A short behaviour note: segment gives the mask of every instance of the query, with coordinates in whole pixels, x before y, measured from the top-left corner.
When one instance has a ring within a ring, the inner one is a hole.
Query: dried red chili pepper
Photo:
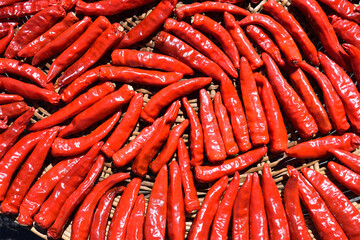
[[[149,200],[145,219],[144,230],[144,235],[145,239],[149,240],[154,239],[165,239],[166,225],[168,189],[168,172],[167,167],[165,164],[161,169],[156,178],[151,192]]]
[[[201,239],[207,239],[210,232],[210,227],[219,205],[221,197],[226,189],[227,188],[228,178],[227,176],[224,176],[213,185],[212,186],[207,193],[201,207],[196,216],[191,226],[190,231],[188,235],[188,240]]]
[[[7,124],[8,120],[8,118],[6,115],[4,118],[0,119],[0,129],[2,129],[3,130],[8,128]]]
[[[7,31],[7,35],[4,37],[0,39],[0,54],[4,53],[7,47],[14,35],[14,33],[15,31],[13,26],[11,26]]]
[[[233,179],[226,190],[220,204],[219,205],[216,212],[212,225],[212,227],[210,239],[212,240],[216,240],[227,239],[229,225],[231,217],[231,215],[236,196],[234,193],[238,191],[240,181],[240,177],[238,172],[235,172],[234,178]]]
[[[263,9],[267,12],[277,21],[292,35],[294,39],[302,50],[305,56],[315,65],[319,65],[319,61],[316,48],[307,35],[299,23],[294,16],[284,9],[282,5],[278,3],[274,0],[269,0],[263,5]]]
[[[164,27],[165,31],[171,32],[184,41],[193,47],[220,66],[226,73],[235,78],[237,78],[238,74],[235,68],[230,59],[226,56],[224,52],[221,51],[219,47],[216,46],[213,42],[200,32],[195,29],[189,24],[185,22],[179,22],[172,18],[168,18],[165,22]]]
[[[162,89],[155,94],[145,106],[141,113],[141,118],[147,122],[153,122],[155,118],[156,118],[163,108],[179,98],[187,95],[202,88],[211,83],[212,79],[208,78],[200,77],[174,83]]]
[[[131,100],[127,109],[128,109],[125,115],[122,119],[118,126],[117,126],[101,149],[108,157],[112,157],[123,145],[127,140],[131,134],[137,123],[142,109],[143,103],[143,93],[136,93]]]
[[[332,124],[337,132],[342,133],[346,131],[350,126],[350,125],[347,121],[346,115],[345,111],[344,106],[340,98],[336,92],[329,79],[322,73],[319,70],[304,62],[300,62],[299,65],[302,70],[309,74],[315,79],[323,93],[323,97],[327,111],[328,111]]]
[[[29,109],[29,107],[25,102],[21,101],[20,102],[16,102],[2,105],[0,105],[0,117],[3,118],[5,117],[12,118],[20,115]]]
[[[34,56],[32,60],[32,65],[37,65],[42,62],[48,59],[61,52],[69,46],[77,39],[81,36],[81,35],[86,29],[92,23],[91,18],[86,16],[80,21],[72,25],[53,40],[45,46],[38,51]]]
[[[275,93],[287,116],[294,127],[299,133],[302,138],[308,138],[317,133],[318,129],[317,125],[314,119],[308,111],[306,107],[303,102],[291,86],[287,82],[282,75],[280,71],[275,62],[271,58],[268,54],[264,53],[262,55],[265,65],[269,79]]]
[[[145,219],[145,199],[143,194],[142,194],[137,197],[133,208],[130,216],[129,221],[126,232],[126,240],[142,240],[143,238],[143,227]]]
[[[187,4],[175,9],[175,14],[178,20],[182,20],[186,17],[195,15],[196,13],[211,12],[226,12],[237,15],[246,16],[251,14],[246,10],[235,5],[226,3],[222,3],[207,1],[201,3],[197,3]]]
[[[352,191],[353,192],[358,195],[360,195],[360,175],[341,165],[331,161],[328,164],[328,168],[333,177],[341,184]]]
[[[107,18],[100,16],[94,21],[78,39],[58,56],[51,65],[47,77],[47,82],[50,82],[57,75],[61,72],[68,66],[83,55],[91,46],[94,42],[111,24]]]
[[[330,19],[332,27],[333,27],[337,35],[347,43],[351,44],[357,47],[358,48],[360,48],[360,26],[354,22],[342,18],[336,15],[329,15],[328,18]]]
[[[231,159],[224,161],[221,165],[211,166],[195,166],[195,176],[197,181],[202,182],[211,182],[222,177],[226,175],[230,175],[237,171],[239,171],[253,164],[261,159],[265,155],[267,151],[267,147],[264,146],[260,148],[255,149]]]
[[[359,49],[353,45],[349,44],[342,44],[343,47],[347,52],[348,53],[351,60],[351,64],[355,77],[357,81],[360,81],[360,49]]]
[[[235,17],[227,12],[225,12],[224,15],[224,19],[225,27],[230,34],[233,39],[238,50],[240,55],[246,57],[249,61],[252,69],[256,69],[262,66],[263,62],[258,54],[245,34],[241,28],[236,22]]]
[[[330,153],[334,156],[344,164],[352,170],[359,174],[360,174],[360,156],[353,153],[351,153],[347,151],[339,149],[329,149],[328,152]]]
[[[85,93],[81,95],[70,103],[65,106],[46,118],[42,119],[34,124],[30,125],[27,129],[31,131],[35,131],[48,128],[63,122],[75,115],[81,112],[85,109],[89,107],[98,101],[109,93],[114,91],[115,88],[113,84],[109,82],[104,82],[92,88]]]
[[[4,104],[8,103],[17,102],[24,100],[23,97],[22,97],[18,95],[10,94],[0,93],[0,104]]]
[[[63,8],[64,6],[64,9],[68,11],[73,8],[78,0],[60,0],[59,3]]]
[[[28,16],[33,15],[40,11],[44,10],[50,6],[58,4],[58,0],[40,0],[32,1],[34,0],[31,0],[27,1],[15,3],[9,6],[7,6],[0,8],[0,19],[11,18]]]
[[[21,0],[3,0],[1,1],[0,2],[0,6],[4,6],[11,5],[20,1]]]
[[[29,19],[21,28],[15,35],[11,41],[5,52],[5,58],[14,58],[17,54],[20,51],[29,43],[35,39],[53,26],[57,21],[65,16],[65,10],[60,6],[56,5],[47,8],[39,12]]]
[[[12,21],[7,21],[5,22],[0,22],[0,26],[1,32],[3,31],[7,32],[11,27],[14,27],[18,25],[18,22]]]
[[[349,1],[347,0],[335,0],[337,1],[331,0],[322,0],[319,2],[321,2],[329,7],[341,16],[345,18],[356,22],[359,24],[360,24],[360,12],[359,12],[356,10],[356,6]]]

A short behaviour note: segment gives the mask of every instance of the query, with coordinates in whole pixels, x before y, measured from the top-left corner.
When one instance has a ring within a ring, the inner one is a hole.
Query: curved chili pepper
[[[14,35],[15,31],[13,26],[11,26],[7,31],[7,35],[4,37],[0,39],[0,54],[4,53],[7,47]]]
[[[117,111],[121,110],[123,106],[129,102],[135,93],[133,89],[130,85],[125,84],[118,90],[107,95],[79,114],[72,120],[70,124],[60,131],[59,137],[63,137],[71,135],[77,133],[81,132],[94,124],[98,122]]]
[[[346,131],[350,126],[347,120],[345,111],[344,106],[341,100],[330,81],[326,76],[317,69],[308,64],[304,62],[300,62],[299,65],[301,69],[312,76],[317,82],[319,86],[322,91],[325,104],[327,110],[329,114],[332,124],[337,132],[342,133]]]
[[[0,75],[0,89],[2,89],[8,92],[17,94],[25,98],[35,100],[40,100],[48,102],[55,105],[59,103],[60,97],[56,92],[41,88],[35,85],[27,83],[11,78],[5,77]]]
[[[357,81],[360,81],[360,49],[359,49],[353,45],[349,44],[342,44],[343,47],[347,52],[348,53],[351,60],[351,64],[355,77]]]
[[[112,64],[116,65],[134,67],[146,68],[164,70],[162,71],[177,72],[181,73],[184,75],[193,75],[194,71],[190,67],[178,60],[169,56],[164,55],[156,53],[126,49],[117,49],[111,53]]]
[[[358,195],[360,195],[360,175],[341,165],[331,161],[328,164],[328,168],[333,177],[340,183],[344,186],[349,189],[353,192]]]
[[[143,238],[143,227],[145,219],[145,199],[143,194],[142,194],[137,197],[133,208],[130,216],[128,225],[127,226],[126,235],[125,239],[128,240],[142,240]]]
[[[264,76],[259,73],[254,73],[255,80],[258,88],[258,91],[265,114],[268,128],[269,132],[270,148],[270,152],[275,153],[280,153],[285,151],[288,147],[288,141],[287,132],[282,114],[279,105],[272,88],[269,82]]]
[[[62,21],[56,24],[47,31],[38,37],[27,45],[20,51],[17,54],[17,56],[22,57],[31,57],[33,56],[48,44],[50,43],[66,30],[72,25],[76,23],[79,19],[76,17],[74,13],[70,12],[66,16]]]
[[[298,190],[302,201],[307,209],[310,216],[322,240],[323,239],[348,239],[343,231],[332,214],[319,194],[311,184],[310,185],[303,176],[299,174],[297,170],[291,166],[288,166],[288,171],[290,175],[294,174],[298,180]]]
[[[25,195],[29,189],[32,183],[38,174],[42,167],[44,162],[52,143],[59,131],[59,127],[54,127],[45,133],[43,137],[36,146],[17,174],[9,188],[4,199],[1,204],[1,209],[2,213],[6,213],[17,214],[19,210],[19,207]]]
[[[235,78],[237,78],[238,74],[234,66],[231,61],[220,48],[216,46],[213,42],[200,32],[195,29],[189,24],[185,22],[179,22],[172,18],[168,18],[165,22],[164,27],[165,31],[174,33],[178,37],[193,47],[220,66],[226,73]]]
[[[86,16],[80,21],[72,25],[53,40],[45,46],[38,51],[34,56],[32,60],[32,65],[37,65],[42,62],[48,59],[61,52],[73,43],[76,39],[80,37],[81,35],[91,23],[92,23],[91,18]]]
[[[71,234],[71,239],[87,240],[90,231],[92,219],[95,209],[99,201],[104,194],[111,188],[116,184],[121,182],[126,179],[130,177],[130,173],[117,173],[112,175],[111,175],[105,179],[95,185],[94,187],[84,200],[77,211],[73,220]]]
[[[268,220],[269,230],[269,235],[270,239],[286,239],[290,240],[290,235],[288,223],[286,215],[282,201],[277,187],[272,177],[269,166],[265,163],[263,166],[262,177],[262,185],[264,200],[265,207]]]
[[[360,174],[360,156],[349,152],[344,150],[338,149],[329,149],[328,152],[332,154],[334,156],[344,164],[352,170],[359,174]]]
[[[221,197],[226,189],[227,188],[228,178],[227,176],[224,176],[213,185],[212,186],[207,193],[201,207],[196,216],[193,222],[187,239],[189,240],[202,239],[207,239],[210,232],[210,227],[219,205]]]
[[[233,194],[238,190],[240,181],[240,177],[238,172],[235,172],[234,178],[233,178],[225,192],[220,204],[219,205],[216,212],[212,225],[210,240],[216,240],[227,239],[228,230],[234,203],[235,202],[236,194]]]
[[[65,106],[49,116],[49,117],[42,119],[34,124],[30,125],[27,129],[31,131],[35,131],[48,128],[63,122],[75,115],[81,112],[85,109],[89,107],[111,92],[113,92],[115,88],[113,84],[109,82],[104,82],[92,88],[85,93],[81,95],[70,103]]]
[[[0,10],[0,17],[1,19],[10,18],[21,17],[33,15],[40,11],[41,11],[53,5],[57,5],[58,4],[58,0],[38,0],[34,1],[30,0],[28,1],[15,3],[9,6],[1,7]]]
[[[97,180],[103,170],[105,159],[101,154],[96,161],[87,174],[87,175],[83,181],[71,195],[66,200],[62,206],[54,222],[48,230],[47,235],[54,239],[60,239],[63,232],[66,224],[69,218],[75,209],[89,193],[92,189],[96,180]]]
[[[350,239],[358,239],[360,236],[360,230],[358,226],[360,222],[360,213],[356,208],[342,192],[337,188],[335,184],[331,182],[328,178],[316,171],[308,168],[302,168],[301,171],[305,177],[312,185],[318,192],[346,234]]]
[[[277,21],[292,35],[294,39],[302,50],[305,56],[315,65],[319,65],[319,61],[316,48],[307,35],[299,23],[294,16],[284,9],[282,5],[278,3],[274,0],[269,0],[263,5],[263,9],[267,12]]]
[[[242,186],[237,192],[233,207],[232,222],[232,239],[237,240],[245,240],[249,239],[250,233],[250,214],[249,216],[250,208],[251,187],[252,185],[252,178],[251,174],[247,174],[246,179]]]
[[[235,5],[226,3],[222,3],[207,1],[201,3],[197,3],[187,4],[175,9],[175,14],[178,20],[182,20],[186,17],[195,15],[196,13],[211,12],[227,12],[236,15],[246,16],[251,14],[248,11]]]
[[[141,113],[141,118],[147,122],[153,122],[155,118],[156,118],[163,108],[171,103],[175,100],[179,98],[187,95],[202,88],[211,83],[212,79],[208,78],[200,77],[202,78],[195,78],[187,80],[174,83],[158,91],[155,95],[151,97],[150,101],[146,104]]]
[[[108,157],[112,157],[123,145],[127,140],[131,134],[137,123],[142,109],[143,103],[143,93],[136,93],[131,100],[127,109],[128,109],[125,115],[119,124],[112,133],[111,135],[101,149]]]
[[[166,32],[162,31],[157,34],[155,41],[155,47],[159,49],[160,51],[177,59],[181,61],[189,66],[194,69],[197,70],[214,79],[221,82],[223,80],[230,80],[226,74],[216,63],[212,61],[190,46],[178,38]]]
[[[60,6],[56,5],[47,8],[39,12],[30,18],[21,28],[15,35],[9,44],[5,52],[5,57],[10,58],[14,58],[17,54],[20,51],[29,43],[35,39],[53,26],[57,21],[65,16],[65,10]]]
[[[343,19],[336,15],[330,15],[328,16],[331,22],[331,24],[335,31],[337,35],[347,43],[351,44],[357,47],[358,48],[360,48],[360,26],[354,22],[349,20]]]
[[[18,22],[12,21],[8,21],[4,22],[0,22],[0,28],[2,32],[3,30],[7,32],[12,26],[15,27],[18,25]]]
[[[25,112],[29,109],[29,107],[25,102],[21,101],[21,102],[10,103],[8,104],[0,105],[0,117],[2,118],[6,117],[11,118],[18,116]]]
[[[51,194],[47,199],[42,205],[39,211],[35,216],[34,219],[37,224],[44,229],[48,228],[53,224],[60,212],[62,207],[67,200],[78,187],[81,183],[90,170],[97,159],[103,142],[99,142],[94,145],[78,163],[69,171],[67,175],[58,182]]]
[[[188,151],[187,151],[185,143],[182,137],[180,137],[178,141],[178,158],[181,175],[183,190],[184,188],[184,195],[185,209],[187,213],[191,213],[200,209],[200,203],[197,195],[197,191],[195,187],[193,178],[193,174],[190,167],[190,161]]]
[[[282,75],[280,71],[275,62],[271,58],[268,54],[264,53],[262,55],[265,65],[269,79],[275,93],[287,116],[294,127],[299,133],[302,138],[308,138],[317,133],[318,129],[317,125],[314,119],[308,111],[306,107],[303,102],[291,86],[287,82]]]
[[[47,82],[51,82],[53,78],[61,72],[68,66],[84,54],[91,46],[94,42],[111,24],[107,18],[100,16],[95,20],[77,40],[60,54],[54,61],[51,65],[47,77]]]
[[[10,94],[0,93],[0,104],[4,104],[8,103],[17,102],[24,100],[23,97],[22,97],[18,95]]]
[[[20,1],[21,0],[3,0],[1,1],[0,2],[0,6],[4,6],[11,5]]]
[[[262,148],[255,149],[231,159],[224,161],[221,165],[211,166],[195,166],[195,177],[197,181],[202,182],[211,182],[222,177],[226,175],[230,175],[237,171],[239,171],[259,161],[265,155],[267,151],[267,147],[263,146]]]
[[[159,125],[162,120],[159,117],[152,125],[145,128],[141,131],[137,137],[128,144],[119,150],[112,156],[114,163],[115,167],[122,167],[129,163],[132,160],[138,155],[144,146],[147,141],[153,136]]]
[[[263,62],[260,57],[243,31],[240,26],[236,23],[235,18],[235,17],[227,12],[225,12],[224,15],[224,19],[225,27],[230,34],[233,39],[238,50],[240,55],[246,57],[249,61],[252,69],[256,69],[263,65]]]
[[[119,43],[116,48],[127,48],[145,39],[155,32],[156,32],[170,15],[177,4],[178,0],[162,0],[143,20],[129,31]]]
[[[60,138],[56,138],[51,148],[51,152],[53,156],[75,156],[79,154],[83,153],[89,149],[97,142],[101,140],[111,131],[118,121],[120,117],[121,113],[117,112],[107,120],[100,125],[93,131],[89,135],[76,138],[68,139]]]
[[[356,9],[356,6],[349,1],[347,0],[323,0],[319,1],[321,2],[329,7],[341,16],[345,18],[356,22],[359,24],[360,24],[360,11],[359,13]]]
[[[168,172],[167,167],[165,164],[161,169],[156,178],[151,192],[147,208],[144,227],[144,239],[148,240],[155,239],[165,239],[166,225],[167,207],[168,199],[167,201],[168,195]]]

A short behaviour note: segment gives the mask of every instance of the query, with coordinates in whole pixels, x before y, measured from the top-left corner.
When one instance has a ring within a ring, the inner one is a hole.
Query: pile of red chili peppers
[[[292,0],[290,10],[274,0],[263,1],[263,11],[252,14],[244,8],[248,3],[244,0],[225,0],[205,1],[183,4],[175,0],[104,0],[88,2],[80,0],[0,0],[0,136],[0,213],[15,216],[21,225],[41,227],[53,239],[60,239],[67,226],[71,222],[71,239],[152,239],[228,239],[311,239],[300,202],[305,206],[320,239],[360,239],[360,213],[339,188],[339,184],[360,196],[360,157],[352,152],[360,146],[360,93],[357,87],[360,76],[360,8],[347,0]],[[334,176],[335,183],[318,171],[299,165],[298,160],[319,159],[324,162],[329,158],[325,172]],[[154,9],[132,28],[123,23],[123,13],[134,13],[150,8]],[[289,177],[285,177],[278,168],[280,156],[286,163]],[[287,180],[282,200],[277,183],[283,179]],[[143,179],[155,179],[148,198],[148,186],[143,186]],[[260,176],[251,167],[260,162],[262,167]],[[295,10],[300,12],[306,21],[290,13]],[[104,176],[109,165],[116,173]],[[186,225],[186,219],[195,217],[190,227]],[[288,148],[288,143],[295,140],[300,143]],[[143,51],[144,43],[154,51]],[[318,38],[307,35],[310,28]],[[114,203],[116,208],[107,227]],[[199,195],[198,189],[209,189]]]

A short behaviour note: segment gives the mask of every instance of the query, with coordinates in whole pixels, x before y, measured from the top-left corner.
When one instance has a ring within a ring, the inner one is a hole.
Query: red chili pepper
[[[341,16],[345,18],[356,22],[359,24],[360,24],[360,11],[359,13],[356,9],[356,6],[349,1],[347,0],[323,0],[319,1],[321,2],[329,7]]]
[[[0,26],[1,32],[3,31],[7,32],[11,27],[16,27],[18,24],[18,22],[12,21],[7,21],[5,22],[0,22]]]
[[[127,109],[128,109],[125,115],[119,124],[112,133],[111,135],[101,149],[108,157],[112,157],[123,145],[127,140],[131,134],[137,123],[139,119],[143,104],[143,93],[136,93],[131,100]]]
[[[182,190],[182,186],[180,169],[178,163],[175,161],[171,161],[169,168],[169,181],[167,209],[167,229],[168,235],[170,239],[179,240],[185,239],[185,217],[184,202]]]
[[[165,23],[164,26],[165,31],[174,33],[178,37],[193,47],[220,66],[226,73],[235,78],[237,78],[238,74],[235,68],[230,59],[226,56],[224,52],[221,51],[219,47],[216,46],[213,42],[200,32],[195,29],[189,24],[185,22],[179,22],[172,18],[168,18]]]
[[[119,43],[116,48],[127,48],[145,39],[158,30],[169,16],[170,16],[178,1],[179,0],[162,0],[141,22],[131,29]]]
[[[10,148],[14,145],[17,140],[19,136],[24,130],[32,117],[34,115],[35,109],[32,107],[24,113],[24,114],[17,118],[7,130],[0,134],[0,160],[5,155]]]
[[[227,12],[236,15],[246,16],[251,14],[248,11],[235,5],[226,3],[222,3],[207,1],[201,3],[197,3],[187,4],[175,9],[175,14],[178,20],[182,20],[186,17],[195,15],[196,13],[211,12]]]
[[[342,68],[333,61],[331,59],[321,52],[319,52],[319,56],[320,62],[323,68],[325,73],[331,82],[333,86],[343,103],[346,113],[355,132],[360,132],[360,105],[358,101],[360,101],[360,94],[356,87],[354,83]]]
[[[342,44],[343,47],[347,52],[348,53],[351,60],[351,65],[355,76],[355,80],[360,81],[360,49],[359,49],[353,45],[349,44]]]
[[[354,22],[342,18],[336,15],[329,15],[328,18],[330,19],[332,27],[333,27],[337,35],[341,38],[347,43],[351,44],[357,47],[358,48],[360,48],[360,26]]]
[[[212,79],[208,78],[200,77],[202,78],[195,78],[187,80],[174,83],[162,89],[155,94],[145,106],[141,113],[141,118],[147,122],[153,122],[155,118],[156,118],[163,108],[167,106],[174,101],[179,98],[187,95],[202,88],[211,83]]]
[[[242,186],[237,192],[233,207],[232,222],[232,239],[237,240],[245,240],[249,239],[250,233],[250,204],[251,190],[252,182],[252,178],[251,174],[247,174],[246,179]]]
[[[306,178],[318,192],[346,234],[350,239],[356,239],[360,238],[360,229],[358,228],[360,221],[360,213],[356,208],[342,192],[337,188],[335,184],[331,182],[328,178],[316,171],[308,168],[302,168],[301,170]]]
[[[107,95],[79,114],[72,120],[70,124],[60,131],[59,137],[63,137],[71,135],[77,133],[81,132],[91,126],[117,111],[121,110],[131,99],[135,93],[133,89],[130,85],[125,84],[118,90],[114,92]]]
[[[84,17],[82,20],[74,24],[67,29],[63,32],[57,37],[45,46],[35,54],[32,60],[32,65],[37,65],[42,62],[48,59],[61,52],[69,46],[77,39],[81,36],[81,35],[92,22],[90,17]]]
[[[9,6],[7,6],[0,8],[0,19],[11,18],[28,16],[36,14],[36,13],[49,7],[49,6],[56,5],[58,4],[58,0],[38,0],[34,1],[30,0],[28,1],[15,3]]]
[[[1,1],[0,2],[0,6],[4,6],[11,5],[20,1],[21,0],[3,0]]]
[[[344,106],[339,96],[336,92],[333,86],[328,78],[322,73],[319,70],[304,62],[300,62],[299,65],[302,70],[309,74],[315,79],[323,93],[323,97],[327,111],[328,111],[332,124],[337,132],[342,133],[346,131],[350,126],[347,120],[345,111]]]
[[[51,65],[47,77],[47,82],[51,82],[53,78],[61,72],[68,66],[83,55],[91,46],[94,42],[111,24],[107,18],[100,16],[94,21],[78,39],[58,56]]]
[[[328,152],[330,153],[334,156],[344,164],[352,170],[359,174],[360,174],[360,156],[349,152],[345,150],[337,149],[329,149]]]
[[[349,189],[353,192],[358,195],[360,195],[360,175],[341,165],[331,161],[328,164],[328,168],[333,177],[340,183],[344,186]]]
[[[31,131],[35,131],[48,128],[63,122],[81,112],[85,109],[91,106],[105,96],[111,92],[113,92],[115,88],[113,84],[109,82],[104,82],[92,88],[85,93],[81,95],[70,103],[65,106],[49,116],[49,117],[42,119],[34,124],[30,125],[27,129]]]
[[[146,142],[142,147],[139,153],[137,154],[132,166],[132,170],[135,174],[139,176],[143,176],[147,173],[148,167],[151,161],[163,144],[167,139],[172,125],[175,121],[180,107],[180,101],[176,101],[170,106],[158,126],[156,130],[156,134],[153,134]]]
[[[18,95],[10,94],[0,93],[0,104],[4,104],[8,103],[17,102],[24,100],[23,97],[22,97]]]
[[[83,153],[88,150],[96,143],[104,138],[111,131],[118,121],[120,117],[121,113],[117,112],[107,120],[97,127],[96,129],[86,136],[76,138],[68,139],[60,138],[56,138],[51,148],[51,152],[53,156],[75,156],[79,154]]]
[[[308,138],[317,133],[318,129],[317,125],[314,119],[308,111],[306,107],[303,102],[291,86],[287,82],[282,75],[279,69],[276,64],[271,58],[270,56],[264,53],[262,55],[265,65],[270,82],[277,97],[287,116],[295,129],[297,129],[299,133],[302,138]]]
[[[115,167],[122,167],[129,163],[132,160],[138,155],[144,146],[147,141],[153,136],[159,125],[161,121],[160,117],[159,119],[155,120],[153,124],[149,126],[144,128],[134,140],[133,140],[128,144],[119,150],[112,156],[114,163]]]
[[[207,193],[201,207],[196,216],[193,222],[187,239],[189,240],[202,239],[207,239],[210,232],[210,227],[219,205],[221,197],[226,189],[227,188],[228,178],[227,176],[224,176],[213,185],[212,186]]]
[[[112,218],[107,238],[109,240],[117,239],[120,240],[124,240],[125,238],[126,231],[132,209],[135,203],[136,198],[140,189],[141,181],[143,181],[139,178],[133,178],[127,186],[124,191],[116,208],[115,212]]]
[[[19,210],[19,207],[25,195],[29,189],[32,183],[40,171],[53,141],[55,138],[59,130],[59,127],[54,127],[45,133],[28,158],[22,166],[20,170],[17,174],[9,188],[6,194],[6,196],[1,205],[1,209],[2,213],[6,213],[17,214]]]
[[[235,172],[234,178],[233,179],[225,192],[220,204],[219,205],[214,218],[212,225],[212,227],[210,239],[212,240],[216,240],[227,239],[229,225],[231,217],[231,215],[236,196],[235,192],[237,192],[239,187],[240,177],[238,172]]]
[[[2,119],[0,119],[0,129],[2,129],[3,130],[8,128],[7,124],[8,120],[8,117],[6,116]]]
[[[168,172],[167,167],[165,164],[161,169],[156,178],[151,192],[147,208],[144,227],[144,235],[145,239],[149,240],[154,239],[165,239],[166,225],[168,189]]]
[[[284,9],[282,5],[278,3],[274,0],[269,0],[263,5],[263,9],[267,12],[277,21],[292,35],[294,39],[302,50],[305,56],[315,65],[319,65],[319,61],[316,48],[307,35],[299,23],[294,16]]]
[[[268,128],[269,132],[270,148],[270,152],[275,153],[280,153],[285,151],[288,147],[288,141],[287,132],[282,114],[279,105],[272,88],[269,82],[264,76],[259,73],[254,73],[255,80],[258,88],[258,91],[265,114]]]
[[[91,191],[86,197],[80,206],[74,217],[72,225],[71,235],[71,239],[87,240],[90,231],[92,219],[95,209],[99,201],[104,194],[111,188],[116,184],[130,177],[130,173],[117,173],[112,175],[111,175],[97,184],[95,186]]]
[[[142,240],[143,238],[143,227],[145,219],[145,199],[143,194],[142,194],[137,197],[133,208],[130,216],[129,221],[126,232],[126,240]]]
[[[68,11],[74,7],[78,0],[60,0],[59,4],[63,7],[64,7],[64,9]]]
[[[29,107],[25,102],[21,101],[21,102],[10,103],[8,104],[0,105],[0,117],[3,118],[5,117],[12,118],[20,115],[27,111],[29,108]]]
[[[63,233],[65,227],[68,220],[75,209],[89,193],[93,187],[95,182],[98,178],[102,172],[104,166],[105,158],[100,155],[96,161],[87,174],[86,178],[83,181],[77,188],[68,198],[64,203],[61,208],[54,222],[48,230],[47,235],[54,239],[59,239]]]
[[[241,28],[236,22],[235,17],[227,12],[225,12],[224,15],[224,19],[225,27],[230,34],[233,39],[238,50],[240,55],[246,57],[249,61],[252,69],[256,69],[262,66],[263,62],[258,54],[245,34]]]
[[[262,148],[255,149],[231,159],[224,161],[221,165],[211,166],[195,166],[195,176],[197,181],[202,182],[211,182],[222,177],[226,175],[230,175],[247,167],[253,164],[261,159],[265,155],[267,151],[267,146],[260,147]]]
[[[31,57],[33,56],[43,48],[54,40],[72,25],[76,23],[79,19],[76,17],[74,13],[70,12],[66,16],[62,21],[56,24],[51,28],[24,47],[22,50],[17,53],[17,56],[22,57]]]
[[[4,53],[7,47],[14,35],[15,31],[13,26],[11,26],[7,31],[7,35],[0,39],[0,54]]]
[[[65,10],[60,6],[56,5],[44,9],[36,14],[27,21],[15,35],[11,41],[5,52],[5,58],[14,58],[17,54],[20,51],[28,44],[49,29],[60,19],[65,17]]]

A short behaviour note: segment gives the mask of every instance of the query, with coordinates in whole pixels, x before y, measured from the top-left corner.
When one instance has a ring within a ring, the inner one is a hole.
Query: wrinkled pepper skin
[[[13,118],[18,116],[22,114],[28,110],[29,108],[29,106],[23,101],[19,101],[21,102],[7,103],[9,104],[0,105],[0,118],[4,119],[5,118]]]
[[[360,156],[345,150],[337,149],[333,148],[335,149],[329,149],[328,152],[332,154],[334,156],[344,164],[352,170],[357,173],[360,174]]]
[[[143,194],[142,194],[137,197],[133,208],[130,216],[129,221],[126,232],[126,240],[143,240],[143,227],[145,219],[145,199]]]
[[[58,5],[58,0],[38,0],[36,1],[32,1],[18,2],[13,4],[9,6],[5,6],[1,8],[0,9],[0,15],[2,19],[8,18],[12,18],[28,16],[36,14],[36,13],[45,9],[53,5]]]
[[[334,29],[337,35],[347,43],[351,44],[357,47],[358,48],[360,48],[360,26],[354,22],[342,18],[336,15],[329,15],[329,18]]]
[[[345,49],[349,56],[351,60],[351,65],[355,76],[355,80],[360,81],[360,49],[350,44],[342,44],[343,48]]]
[[[357,22],[359,25],[360,23],[360,12],[358,11],[357,10],[355,5],[351,2],[347,0],[322,0],[319,2],[321,2],[329,7],[333,10],[338,14],[344,18]]]
[[[340,183],[344,186],[349,189],[353,192],[358,195],[360,195],[360,175],[341,165],[331,161],[328,164],[328,168],[333,177]]]

